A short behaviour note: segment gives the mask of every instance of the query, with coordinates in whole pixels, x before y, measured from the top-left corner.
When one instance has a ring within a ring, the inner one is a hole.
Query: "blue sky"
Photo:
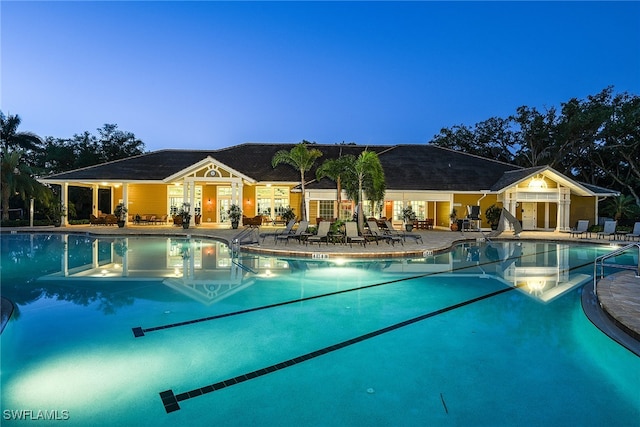
[[[215,149],[245,142],[296,142],[305,139],[321,143],[354,142],[362,144],[425,143],[443,128],[461,124],[471,125],[492,117],[507,117],[523,105],[544,109],[576,97],[583,99],[613,84],[616,92],[640,93],[640,2],[143,2],[43,2],[2,0],[1,5],[1,107],[3,113],[21,115],[21,130],[62,139],[87,130],[93,133],[105,123],[114,123],[145,141],[147,151],[165,148]]]

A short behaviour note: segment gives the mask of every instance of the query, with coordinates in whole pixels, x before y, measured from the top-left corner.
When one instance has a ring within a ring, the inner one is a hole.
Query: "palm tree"
[[[335,216],[339,218],[340,214],[339,210],[341,206],[342,180],[345,179],[349,172],[349,166],[355,163],[356,158],[352,155],[348,155],[342,156],[340,151],[340,156],[336,159],[331,159],[324,161],[322,165],[316,170],[316,176],[317,180],[327,177],[335,182],[336,182],[338,215]]]
[[[604,204],[603,208],[603,212],[610,215],[617,221],[624,217],[625,218],[632,218],[635,213],[636,209],[635,199],[632,196],[620,195],[610,199]]]
[[[17,115],[12,115],[6,116],[0,110],[0,148],[2,149],[2,153],[8,153],[11,149],[24,150],[37,150],[44,142],[36,135],[30,132],[18,132],[18,128],[21,122],[21,118]]]
[[[293,167],[300,172],[301,189],[302,193],[301,204],[301,219],[306,221],[305,187],[305,175],[313,166],[316,160],[317,159],[322,156],[322,152],[315,148],[311,149],[307,148],[308,141],[303,141],[296,145],[289,151],[285,150],[281,150],[275,153],[272,159],[272,165],[274,168],[281,163],[287,164]]]
[[[41,184],[32,177],[32,172],[28,165],[21,163],[22,155],[22,151],[14,151],[10,153],[4,153],[0,161],[0,170],[2,185],[2,220],[9,220],[9,200],[12,195],[16,194],[20,195],[22,199],[39,196],[48,200],[47,194],[48,189]]]
[[[357,212],[358,229],[362,232],[364,225],[364,219],[362,203],[364,192],[373,201],[380,201],[384,199],[384,193],[386,185],[383,169],[376,152],[366,150],[361,153],[349,167],[349,172],[352,178],[349,182],[344,182],[345,189],[347,193],[358,205]]]

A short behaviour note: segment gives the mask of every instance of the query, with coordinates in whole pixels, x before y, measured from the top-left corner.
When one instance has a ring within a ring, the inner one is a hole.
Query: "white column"
[[[61,185],[61,200],[62,206],[66,209],[66,213],[61,219],[61,226],[63,227],[67,226],[68,222],[67,220],[68,210],[68,183],[65,182],[65,183]]]
[[[194,219],[195,199],[195,182],[190,182],[189,193],[189,197],[190,209],[189,207],[190,218]]]
[[[92,187],[92,214],[97,217],[98,215],[98,196],[99,186],[95,183]]]
[[[128,193],[128,183],[124,183],[123,186],[123,194],[122,192],[123,198],[123,205],[127,208],[125,209],[129,210]],[[128,223],[129,214],[128,216],[128,213],[125,217],[125,224]]]
[[[34,199],[32,196],[30,199],[29,211],[29,215],[30,227],[33,227],[34,225]]]

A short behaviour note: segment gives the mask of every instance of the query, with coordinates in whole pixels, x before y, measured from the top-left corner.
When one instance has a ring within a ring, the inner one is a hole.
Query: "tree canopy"
[[[135,137],[133,133],[119,130],[116,124],[106,124],[97,130],[99,135],[93,135],[87,131],[69,138],[61,138],[47,137],[43,139],[33,133],[20,131],[21,118],[17,115],[6,115],[0,110],[0,144],[2,168],[2,220],[8,220],[10,203],[19,208],[27,198],[36,197],[36,208],[49,209],[56,197],[51,188],[44,186],[37,181],[36,177],[53,173],[57,173],[141,154],[144,149],[144,143]],[[69,212],[74,212],[74,206],[68,206]]]
[[[596,94],[583,99],[572,98],[561,104],[559,110],[552,106],[541,111],[533,107],[520,106],[513,115],[506,118],[490,118],[473,126],[460,125],[442,129],[429,143],[526,167],[547,165],[570,177],[586,183],[616,190],[631,196],[636,205],[640,207],[640,97],[626,93],[614,94],[613,87],[609,87]]]

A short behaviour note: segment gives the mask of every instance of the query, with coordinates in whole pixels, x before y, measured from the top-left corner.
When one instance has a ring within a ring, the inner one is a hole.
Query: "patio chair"
[[[319,246],[321,242],[324,241],[328,244],[328,236],[331,226],[331,222],[327,221],[321,221],[318,226],[317,233],[318,234],[314,235],[308,236],[305,243],[307,244],[317,242]]]
[[[629,233],[625,236],[625,240],[635,240],[636,238],[640,239],[640,222],[635,222],[634,227],[631,233]]]
[[[284,229],[280,229],[272,232],[268,232],[262,233],[258,236],[262,238],[262,243],[264,243],[264,240],[268,237],[274,237],[274,243],[278,235],[288,235],[292,233],[293,226],[295,225],[296,221],[294,218],[287,223],[285,228]]]
[[[588,234],[589,222],[589,220],[578,220],[577,225],[575,228],[570,231],[570,236],[573,237],[577,237]]]
[[[295,239],[300,242],[302,237],[306,234],[308,226],[308,221],[300,221],[297,228],[294,233],[286,234],[280,234],[275,237],[275,245],[279,241],[283,241],[288,244],[289,239]]]
[[[467,215],[464,219],[463,224],[463,230],[466,224],[468,228],[476,230],[480,230],[480,224],[481,220],[480,215],[480,206],[476,205],[467,205]]]
[[[91,214],[90,217],[90,225],[104,225],[106,224],[105,217],[96,217],[95,215]]]
[[[597,233],[597,235],[598,239],[607,236],[609,237],[609,240],[611,240],[611,236],[615,236],[616,232],[617,221],[605,221],[603,231]]]
[[[422,236],[419,234],[409,233],[405,233],[399,230],[396,230],[390,220],[385,220],[386,228],[386,233],[392,235],[396,235],[402,237],[406,242],[406,238],[413,238],[418,245],[418,240],[422,245],[423,241]]]
[[[384,240],[388,243],[390,243],[394,246],[396,242],[401,242],[404,246],[404,240],[402,236],[396,235],[386,234],[381,231],[378,226],[376,221],[375,220],[371,221],[367,221],[371,235],[375,237],[377,242],[377,240]]]
[[[351,221],[345,223],[345,232],[346,242],[349,243],[351,247],[353,242],[359,243],[363,245],[363,248],[366,244],[366,239],[359,235],[357,228],[357,223]]]

